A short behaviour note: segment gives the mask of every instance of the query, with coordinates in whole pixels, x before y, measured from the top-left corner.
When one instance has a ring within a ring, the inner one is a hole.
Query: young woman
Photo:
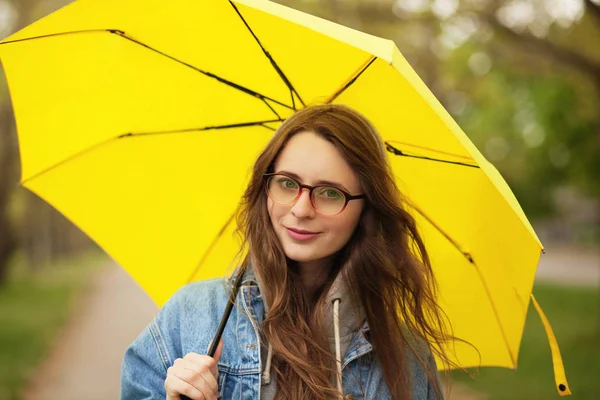
[[[246,399],[441,399],[442,393],[433,354],[446,361],[441,349],[446,336],[441,312],[435,301],[435,285],[427,253],[412,217],[404,208],[380,137],[366,118],[348,107],[337,105],[317,105],[299,111],[283,123],[255,163],[251,180],[243,198],[237,227],[245,240],[246,257],[231,278],[192,283],[179,290],[125,353],[122,371],[122,399],[129,399]],[[235,281],[242,284],[214,357],[206,355]]]

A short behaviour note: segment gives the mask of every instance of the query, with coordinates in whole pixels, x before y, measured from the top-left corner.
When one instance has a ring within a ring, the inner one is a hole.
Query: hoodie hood
[[[336,383],[341,396],[343,395],[342,388],[342,360],[353,338],[364,323],[366,316],[362,307],[360,304],[354,304],[348,282],[344,274],[340,272],[335,279],[326,296],[324,315],[324,320],[329,329],[327,333],[331,349],[336,358],[337,370]],[[271,345],[267,344],[266,359],[262,376],[262,384],[274,387],[271,383],[271,364],[273,353]],[[255,278],[260,292],[264,293],[264,285],[256,275]],[[263,295],[265,314],[268,315],[269,305]],[[265,386],[266,391],[274,393],[274,389],[270,390]]]

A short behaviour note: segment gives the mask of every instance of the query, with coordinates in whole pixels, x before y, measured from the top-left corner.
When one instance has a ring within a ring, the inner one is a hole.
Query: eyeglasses
[[[284,174],[263,174],[266,181],[265,187],[268,195],[274,202],[281,204],[288,205],[294,204],[300,197],[303,189],[308,189],[311,203],[314,209],[321,214],[331,216],[339,214],[345,209],[349,201],[353,200],[366,198],[365,194],[353,196],[341,189],[331,186],[310,186],[299,183],[296,179]]]

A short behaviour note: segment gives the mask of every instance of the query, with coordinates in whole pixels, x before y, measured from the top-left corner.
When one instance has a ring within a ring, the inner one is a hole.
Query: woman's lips
[[[288,234],[291,238],[295,240],[302,241],[309,240],[319,235],[320,233],[318,232],[314,232],[289,228],[285,227]]]

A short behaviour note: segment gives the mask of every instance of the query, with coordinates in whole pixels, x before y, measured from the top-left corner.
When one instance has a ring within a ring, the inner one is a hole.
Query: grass
[[[538,284],[534,289],[534,294],[550,321],[560,347],[570,388],[573,395],[564,399],[583,400],[600,400],[600,298],[598,290],[589,288],[555,286],[546,284]],[[532,304],[530,305],[518,363],[518,371],[495,368],[482,368],[475,372],[475,378],[471,379],[463,373],[457,372],[453,373],[453,379],[467,384],[470,388],[486,394],[488,400],[501,400],[510,399],[537,400],[556,399],[560,398],[555,387],[550,348],[540,319]]]
[[[0,400],[16,400],[39,363],[44,358],[59,330],[66,321],[72,310],[78,295],[84,287],[90,273],[97,269],[103,258],[96,252],[91,252],[83,256],[70,259],[40,269],[41,273],[29,274],[24,268],[16,266],[8,284],[0,289]],[[596,289],[557,286],[539,283],[533,291],[550,321],[558,340],[574,400],[600,400],[600,294]],[[530,305],[519,358],[519,367],[517,371],[494,368],[483,368],[476,372],[474,380],[461,373],[454,373],[453,378],[488,396],[488,400],[542,400],[559,398],[554,383],[551,356],[547,339],[538,315]]]
[[[36,273],[27,272],[21,261],[15,261],[11,267],[11,274],[7,283],[0,288],[0,400],[18,400],[28,380],[49,350],[59,330],[65,323],[72,310],[78,295],[84,287],[91,272],[97,269],[101,262],[102,256],[96,251],[91,251],[83,255],[40,267]]]

